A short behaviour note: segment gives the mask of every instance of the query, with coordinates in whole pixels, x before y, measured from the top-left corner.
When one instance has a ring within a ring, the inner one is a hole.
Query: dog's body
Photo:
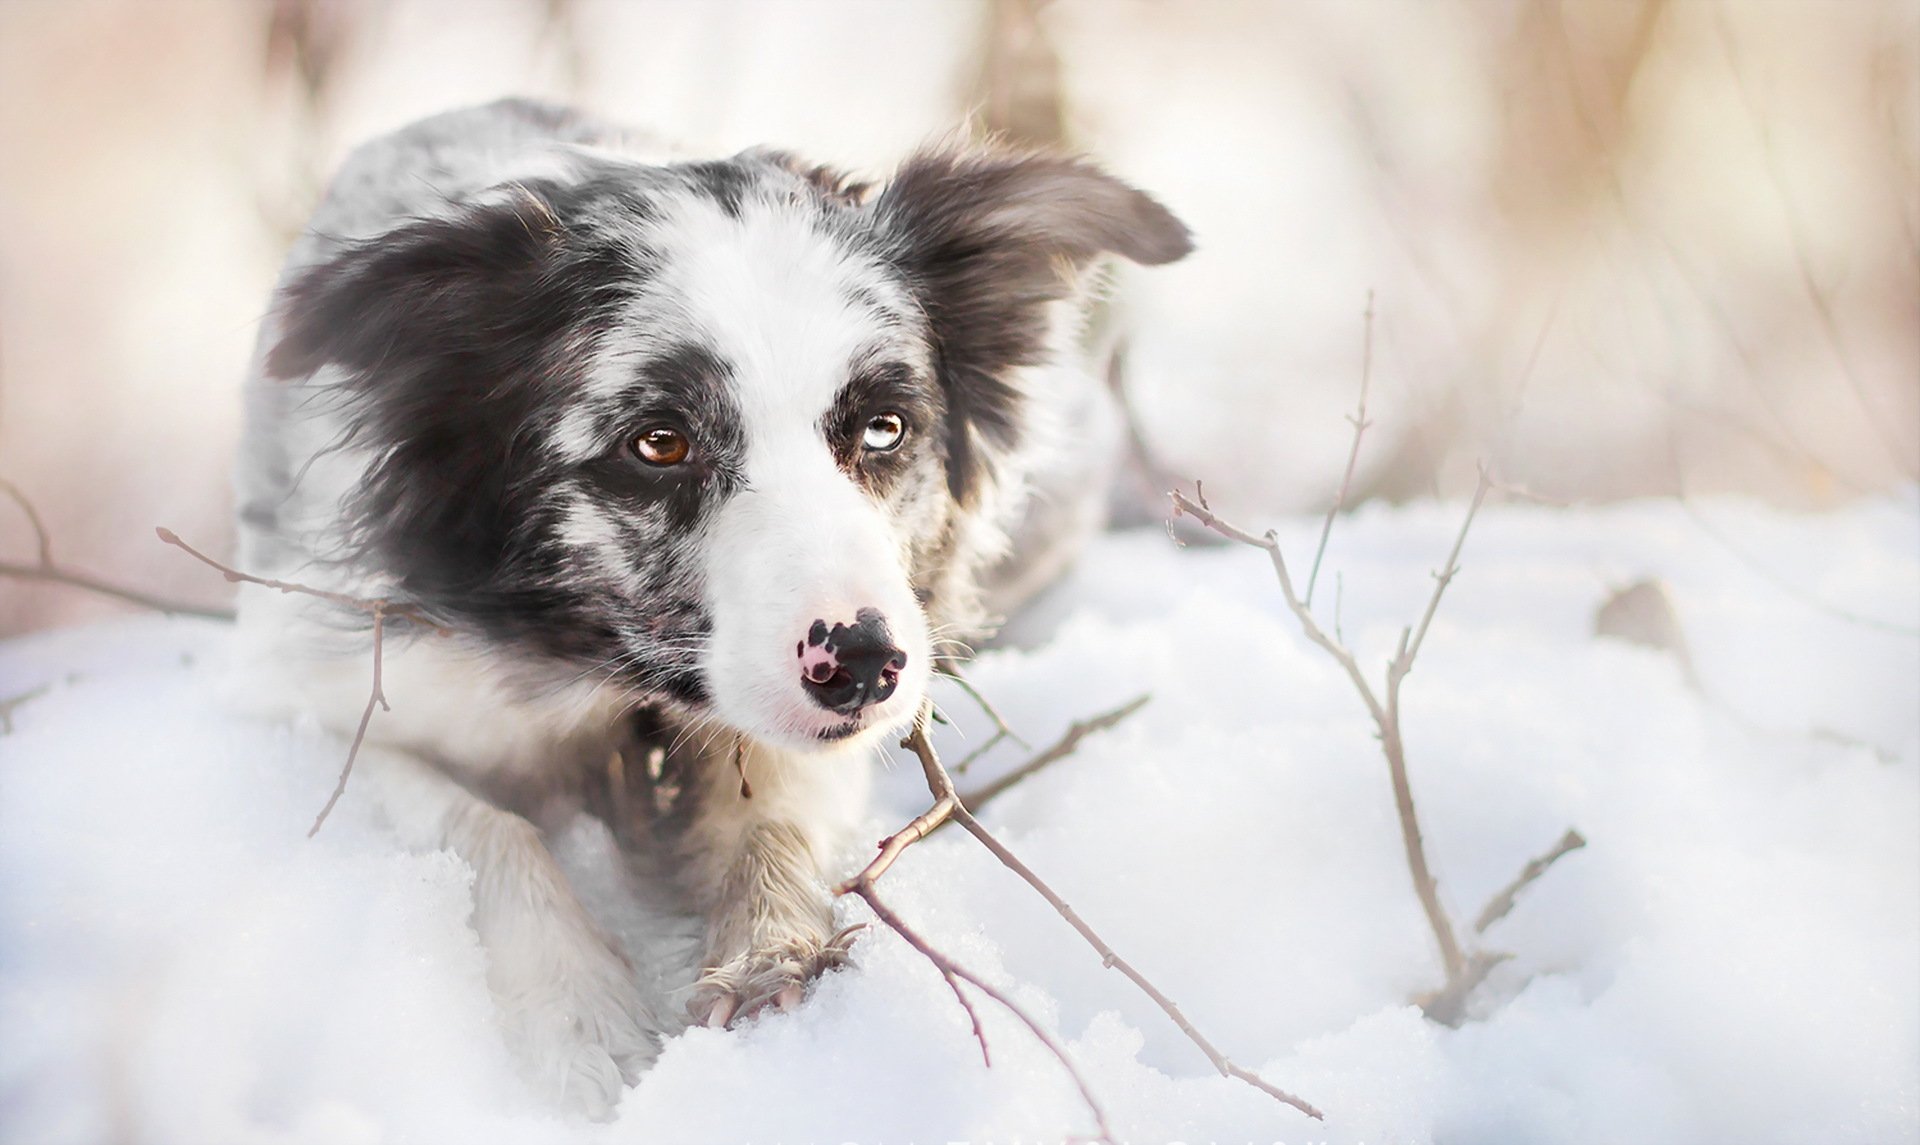
[[[355,777],[412,845],[452,848],[474,866],[474,924],[489,955],[489,980],[529,1074],[587,1112],[605,1113],[674,1024],[581,908],[533,825],[487,792],[553,790],[606,767],[642,704],[655,714],[686,788],[671,820],[654,826],[676,853],[679,882],[707,922],[702,976],[688,1011],[712,1023],[798,1000],[804,981],[840,956],[821,870],[865,808],[868,754],[918,711],[934,663],[1052,572],[1098,521],[1113,422],[1105,393],[1076,360],[1090,270],[1108,252],[1155,264],[1187,252],[1186,230],[1159,205],[1083,163],[1045,156],[937,151],[915,156],[876,194],[770,151],[690,164],[641,155],[617,132],[561,109],[513,101],[437,117],[363,147],[347,163],[287,264],[249,388],[249,426],[240,479],[242,563],[249,571],[416,607],[451,633],[390,625],[383,648],[384,691],[393,706],[373,720]],[[368,630],[314,599],[248,589],[240,607],[245,693],[269,713],[305,713],[350,734],[368,697]]]

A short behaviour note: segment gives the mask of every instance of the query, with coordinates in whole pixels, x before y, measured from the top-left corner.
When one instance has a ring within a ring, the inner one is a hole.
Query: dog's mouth
[[[859,721],[848,721],[816,732],[814,737],[824,743],[833,743],[842,741],[851,737],[863,730],[864,724]]]

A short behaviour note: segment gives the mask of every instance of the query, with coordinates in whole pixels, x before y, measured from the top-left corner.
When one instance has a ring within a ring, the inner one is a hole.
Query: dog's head
[[[583,156],[576,177],[506,185],[452,211],[337,250],[285,286],[267,366],[274,379],[335,378],[354,441],[371,461],[346,506],[343,537],[353,557],[461,629],[780,745],[809,747],[900,724],[920,705],[936,649],[944,563],[967,560],[955,539],[995,482],[995,460],[1018,446],[1023,424],[1022,372],[1043,363],[1074,274],[1106,253],[1162,264],[1190,250],[1186,228],[1149,197],[1080,161],[1038,155],[934,151],[913,158],[875,195],[777,154],[754,151],[724,162],[648,167]]]

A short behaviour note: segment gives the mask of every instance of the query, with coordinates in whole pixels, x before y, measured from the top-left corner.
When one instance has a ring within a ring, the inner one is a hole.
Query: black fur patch
[[[944,405],[939,390],[903,363],[881,363],[861,369],[840,389],[820,426],[839,466],[871,493],[885,497],[909,469],[921,438],[940,421]],[[898,414],[906,425],[906,438],[897,449],[876,452],[865,448],[863,439],[868,422],[882,413]]]
[[[876,225],[892,261],[910,281],[931,323],[939,377],[948,409],[946,444],[949,488],[957,500],[968,503],[982,476],[975,436],[1006,449],[1018,442],[1021,401],[1010,373],[1043,361],[1047,333],[1045,305],[1066,297],[1070,286],[1060,264],[1078,267],[1109,251],[1144,264],[1169,263],[1192,249],[1187,229],[1157,201],[1085,163],[1044,155],[927,153],[912,157],[872,204]]]
[[[356,557],[397,577],[399,592],[459,626],[569,660],[602,660],[619,653],[636,608],[609,585],[577,575],[577,557],[554,537],[564,508],[551,497],[574,474],[543,447],[550,419],[578,395],[584,370],[648,271],[634,247],[610,225],[644,210],[638,189],[606,179],[567,186],[533,184],[496,202],[461,206],[446,216],[408,223],[303,272],[284,292],[281,336],[267,358],[269,376],[297,380],[331,364],[345,372],[341,393],[355,443],[377,457],[349,506]],[[615,449],[579,468],[582,477],[617,500],[651,506],[658,528],[636,513],[630,545],[662,548],[663,534],[692,530],[700,514],[700,491],[738,467],[739,442],[711,433],[703,465],[655,472]],[[634,384],[664,405],[700,407],[729,423],[713,391],[725,368],[695,347],[651,363],[652,375]],[[674,636],[700,635],[709,626],[693,592],[667,574],[648,586],[648,622]],[[649,684],[688,700],[703,693],[696,675],[670,676]]]

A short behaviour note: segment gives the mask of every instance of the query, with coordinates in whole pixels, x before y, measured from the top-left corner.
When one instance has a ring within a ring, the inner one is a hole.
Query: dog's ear
[[[401,372],[423,360],[466,354],[494,356],[522,351],[579,315],[579,277],[566,272],[579,261],[567,232],[546,198],[518,187],[502,200],[463,206],[449,215],[415,220],[374,239],[352,244],[296,275],[280,293],[278,338],[265,359],[268,376],[283,379],[302,378],[331,363],[356,374]]]
[[[1072,272],[1108,252],[1150,266],[1178,260],[1193,249],[1188,229],[1158,201],[1083,161],[1049,154],[936,151],[919,153],[905,163],[871,205],[882,239],[914,289],[929,319],[949,410],[948,475],[950,490],[964,501],[976,486],[980,468],[974,433],[1000,448],[1012,445],[1018,436],[1020,398],[1010,372],[1040,362],[1048,350],[1049,304],[1069,296]]]

